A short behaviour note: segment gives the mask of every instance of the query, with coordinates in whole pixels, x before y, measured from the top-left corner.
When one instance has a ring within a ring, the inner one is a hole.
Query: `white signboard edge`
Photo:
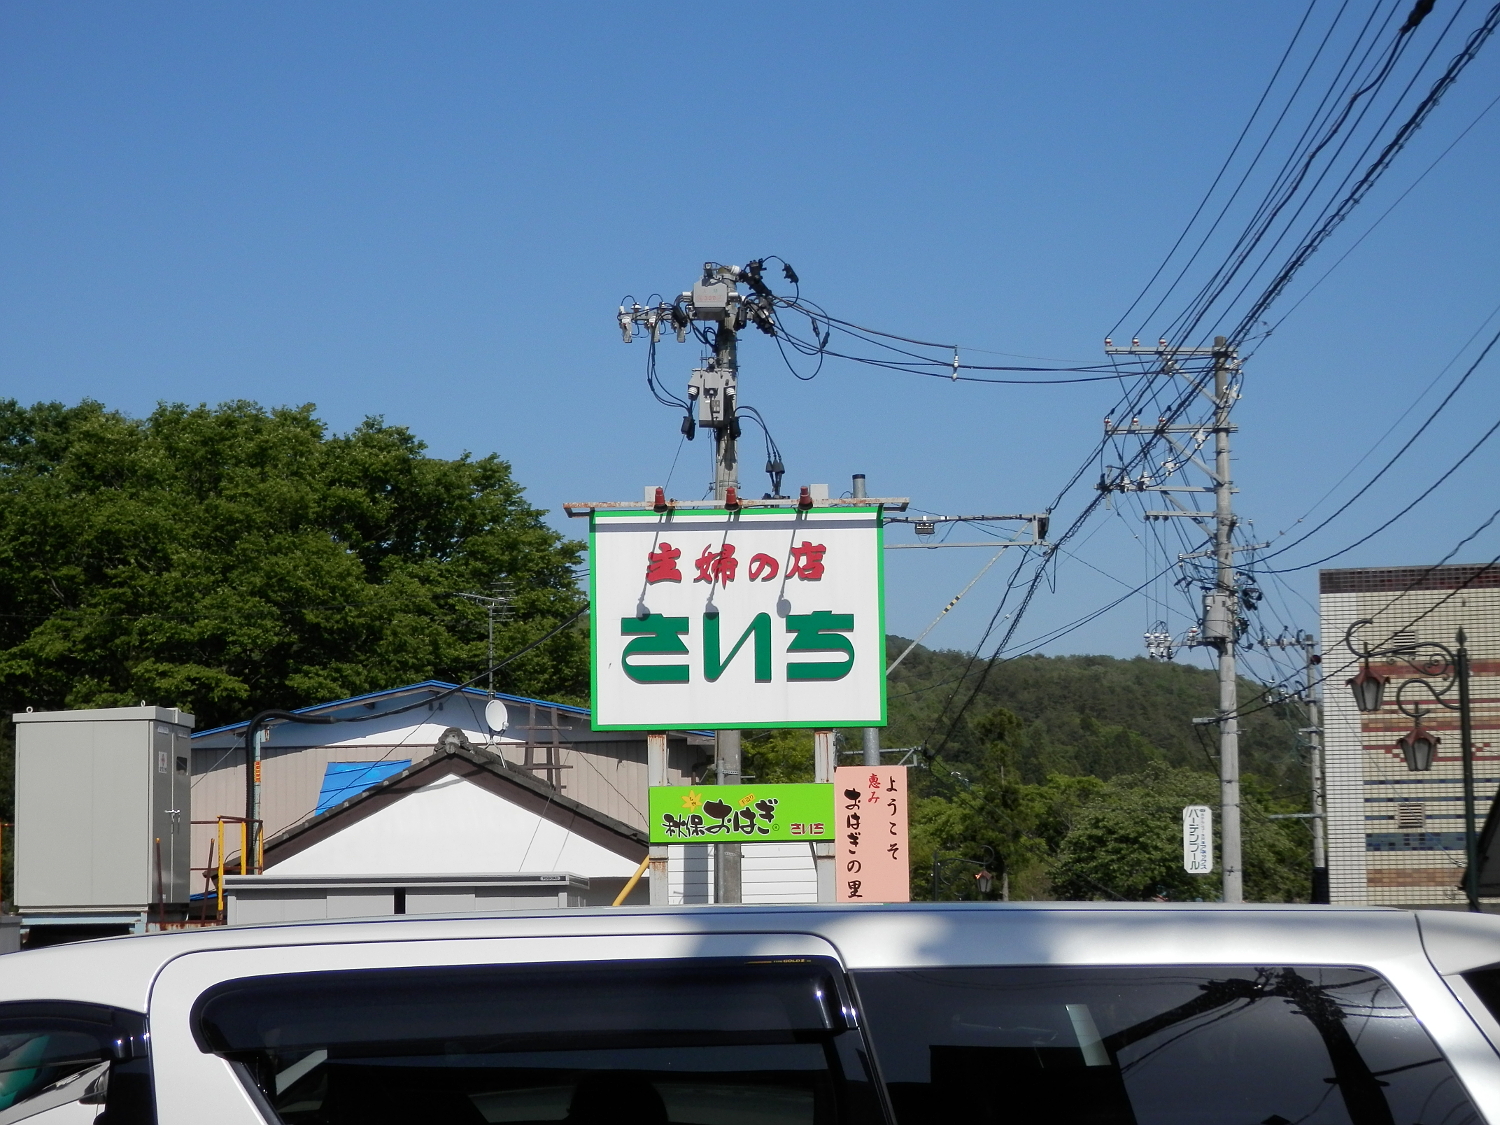
[[[874,516],[878,590],[878,634],[882,640],[880,655],[882,667],[879,679],[879,715],[827,721],[727,722],[721,725],[699,721],[683,725],[694,730],[739,729],[785,729],[790,728],[827,729],[831,727],[886,726],[888,722],[888,682],[884,673],[886,625],[883,508],[879,505],[864,506],[816,507],[797,514],[828,517]],[[597,606],[596,575],[596,521],[600,519],[651,517],[659,520],[662,515],[649,508],[590,511],[589,524],[589,603],[591,608]],[[591,616],[589,648],[591,705],[598,698],[598,624]],[[663,730],[661,724],[601,724],[595,709],[591,707],[591,729],[597,731]],[[745,514],[724,509],[691,509],[681,512],[680,516],[725,518]],[[759,514],[786,517],[786,509],[761,509]]]

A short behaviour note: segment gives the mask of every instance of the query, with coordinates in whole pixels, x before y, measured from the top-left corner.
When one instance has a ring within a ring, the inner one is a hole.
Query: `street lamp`
[[[1440,739],[1416,723],[1412,731],[1398,739],[1397,744],[1410,771],[1423,772],[1431,769]]]
[[[1385,686],[1389,678],[1373,673],[1367,662],[1362,665],[1359,673],[1347,682],[1353,693],[1358,710],[1365,713],[1378,712],[1381,708]]]
[[[1464,629],[1457,630],[1455,651],[1435,642],[1419,642],[1379,649],[1357,647],[1354,634],[1362,626],[1374,623],[1372,619],[1356,620],[1346,633],[1345,644],[1361,662],[1361,671],[1348,683],[1359,711],[1368,713],[1380,711],[1387,678],[1370,670],[1371,658],[1388,658],[1399,661],[1417,674],[1399,684],[1394,697],[1398,709],[1413,720],[1413,729],[1396,742],[1409,771],[1428,772],[1434,764],[1440,739],[1422,725],[1422,718],[1432,711],[1404,698],[1409,687],[1426,693],[1431,703],[1459,713],[1465,826],[1465,859],[1464,890],[1470,912],[1479,912],[1478,874],[1470,686],[1470,667]]]

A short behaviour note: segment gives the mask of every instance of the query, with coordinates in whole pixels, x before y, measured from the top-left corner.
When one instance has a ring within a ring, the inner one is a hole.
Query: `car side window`
[[[90,1121],[103,1125],[147,1125],[154,1120],[146,1046],[148,1042],[144,1015],[93,1005],[59,1001],[0,1003],[0,1125],[29,1121],[38,1124]]]
[[[899,1125],[930,1125],[1046,1122],[1055,1125],[1460,1125],[1482,1122],[1448,1063],[1393,989],[1372,971],[1355,968],[1301,967],[1080,968],[1052,966],[859,972],[853,978]]]
[[[882,1125],[883,1119],[839,966],[829,960],[803,958],[752,962],[697,960],[347,971],[247,978],[210,989],[195,1005],[193,1024],[201,1048],[230,1060],[267,1112],[288,1125],[499,1123],[506,1125]]]
[[[1460,974],[1496,1021],[1500,1021],[1500,965],[1491,965],[1482,968],[1468,971]]]

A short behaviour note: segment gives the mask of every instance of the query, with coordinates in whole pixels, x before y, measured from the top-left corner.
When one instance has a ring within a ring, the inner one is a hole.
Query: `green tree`
[[[970,735],[982,750],[959,765],[934,758],[926,771],[912,771],[911,844],[914,897],[935,900],[980,897],[971,882],[983,863],[998,881],[989,897],[999,897],[999,879],[1008,874],[1013,895],[1031,898],[1045,886],[1045,877],[1037,878],[1046,856],[1046,844],[1037,831],[1039,806],[1030,787],[1022,783],[1015,767],[1016,745],[1023,724],[1013,712],[997,707],[975,721]],[[933,879],[933,858],[952,858],[947,869],[939,868],[936,885]]]
[[[514,598],[513,615],[496,630],[496,655],[517,650],[575,615],[585,604],[573,576],[583,547],[549,529],[498,456],[434,459],[408,430],[372,417],[348,434],[330,434],[309,406],[268,410],[246,401],[208,406],[162,405],[146,419],[132,419],[94,402],[26,406],[0,401],[0,596],[8,610],[0,622],[0,703],[9,708],[67,708],[154,703],[191,710],[203,727],[237,720],[265,707],[289,708],[428,678],[469,679],[485,667],[484,610],[452,595],[505,582]],[[502,671],[497,687],[566,701],[586,698],[587,649],[581,629],[564,633]]]
[[[889,680],[890,725],[884,737],[887,746],[927,745],[949,762],[967,764],[986,752],[974,725],[962,723],[950,730],[951,719],[972,691],[975,695],[966,712],[981,715],[1001,706],[1016,715],[1022,724],[1011,740],[1016,769],[1026,783],[1041,784],[1054,775],[1090,775],[1106,778],[1122,773],[1139,773],[1155,760],[1177,767],[1214,770],[1210,733],[1191,721],[1218,708],[1218,682],[1212,670],[1179,663],[1085,655],[1051,657],[1034,655],[996,662],[981,679],[985,663],[966,653],[916,648],[898,667]],[[1290,705],[1259,708],[1263,686],[1242,680],[1239,692],[1247,704],[1241,726],[1241,755],[1245,770],[1274,783],[1280,796],[1300,799],[1307,789],[1306,770],[1294,750],[1296,726],[1306,725]],[[898,637],[888,639],[890,660],[907,646]]]
[[[1174,900],[1216,900],[1221,894],[1220,870],[1209,876],[1190,876],[1182,868],[1181,810],[1188,804],[1218,805],[1217,779],[1205,773],[1155,764],[1139,774],[1118,776],[1102,784],[1074,810],[1069,825],[1059,834],[1050,871],[1053,894],[1058,898],[1147,900],[1159,896]],[[1306,901],[1309,884],[1304,828],[1296,821],[1269,821],[1268,794],[1252,782],[1242,791],[1245,898],[1251,902]]]

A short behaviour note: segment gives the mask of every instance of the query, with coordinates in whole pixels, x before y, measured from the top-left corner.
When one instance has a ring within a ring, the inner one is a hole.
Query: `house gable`
[[[643,833],[563,797],[529,775],[512,769],[496,756],[471,747],[457,731],[449,731],[436,754],[304,824],[267,841],[264,854],[267,874],[350,874],[545,872],[569,871],[592,878],[629,877],[647,852]]]

